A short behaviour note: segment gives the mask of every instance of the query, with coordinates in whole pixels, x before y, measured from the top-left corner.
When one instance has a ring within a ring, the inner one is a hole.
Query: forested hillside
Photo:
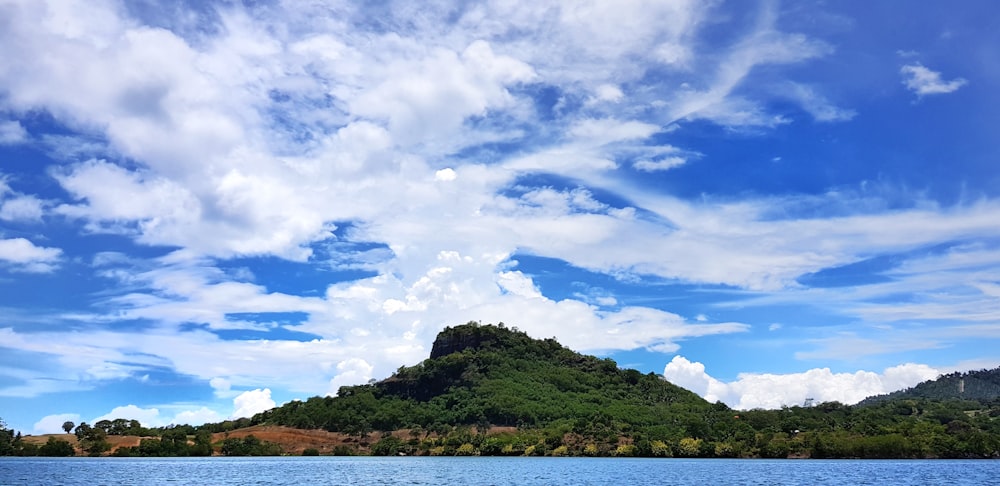
[[[337,397],[315,397],[303,402],[293,402],[254,417],[251,424],[276,424],[357,434],[359,446],[375,454],[616,455],[712,457],[994,457],[1000,455],[1000,401],[910,399],[889,401],[869,407],[850,407],[836,402],[777,410],[735,411],[720,403],[713,404],[654,375],[619,369],[614,361],[575,353],[551,339],[536,340],[513,328],[471,323],[443,330],[434,343],[430,357],[416,366],[400,368],[393,376],[373,384],[341,388]]]
[[[982,370],[963,372],[957,372],[943,375],[934,380],[925,381],[913,387],[887,394],[870,397],[859,403],[860,407],[897,399],[922,399],[941,400],[954,399],[988,401],[1000,399],[1000,368],[989,370]]]
[[[613,360],[581,355],[562,346],[553,339],[536,340],[515,329],[470,323],[442,331],[434,343],[430,358],[413,367],[401,367],[391,377],[373,384],[340,388],[337,397],[313,398],[303,402],[293,402],[255,417],[255,421],[305,428],[324,428],[331,431],[359,432],[411,428],[435,429],[437,425],[504,426],[539,428],[560,422],[582,431],[600,428],[642,427],[669,423],[687,433],[696,433],[706,427],[706,416],[713,406],[693,393],[667,382],[658,375],[619,369]]]
[[[735,411],[720,403],[713,404],[651,373],[619,368],[614,361],[575,353],[551,339],[535,340],[515,328],[471,323],[443,330],[434,343],[430,357],[415,366],[399,368],[391,377],[370,384],[342,387],[336,396],[294,401],[250,418],[196,426],[144,429],[132,423],[146,435],[136,447],[118,448],[113,454],[142,456],[204,454],[241,455],[277,454],[284,450],[315,454],[436,455],[564,455],[678,457],[947,458],[1000,458],[1000,398],[967,399],[990,391],[996,383],[997,370],[950,375],[894,396],[872,398],[863,406],[848,406],[835,402],[776,410]],[[103,438],[118,433],[114,421],[102,421],[92,427],[81,424],[76,429],[77,446],[52,438],[41,447],[0,424],[0,455],[109,454]],[[263,441],[252,434],[266,434]]]

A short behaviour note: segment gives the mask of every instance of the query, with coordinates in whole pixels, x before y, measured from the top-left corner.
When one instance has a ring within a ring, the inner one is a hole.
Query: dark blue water
[[[0,458],[0,485],[84,485],[88,486],[163,485],[237,485],[369,484],[436,485],[447,484],[514,485],[662,484],[669,485],[811,485],[834,484],[873,485],[1000,485],[1000,461],[907,460],[731,460],[583,458],[511,458],[407,457],[401,458],[333,457],[215,458]]]

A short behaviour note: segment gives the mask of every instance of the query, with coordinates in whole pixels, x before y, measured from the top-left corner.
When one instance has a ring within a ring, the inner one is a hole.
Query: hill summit
[[[913,387],[887,394],[868,397],[857,405],[861,406],[871,405],[888,401],[902,399],[924,399],[943,400],[950,399],[988,401],[1000,399],[1000,368],[962,372],[956,372],[942,375],[935,379],[920,383]]]
[[[721,403],[712,404],[654,374],[619,368],[613,360],[579,354],[550,339],[534,339],[514,328],[472,323],[443,329],[434,342],[429,358],[413,366],[401,368],[384,380],[363,385],[341,387],[337,395],[292,402],[248,418],[210,424],[142,430],[155,437],[132,437],[137,446],[116,448],[114,455],[152,456],[202,454],[247,455],[279,453],[405,455],[562,455],[671,457],[956,458],[1000,458],[1000,402],[991,391],[1000,370],[954,374],[913,388],[905,398],[889,397],[862,407],[831,402],[772,410],[733,411]],[[74,454],[73,445],[50,436],[43,446],[6,429],[0,420],[0,455]],[[990,399],[950,398],[954,394],[986,392]],[[81,445],[81,452],[98,453],[104,449]],[[937,388],[948,393],[937,399]],[[105,433],[99,421],[93,429]],[[105,442],[83,438],[97,446]]]
[[[434,341],[429,359],[411,367],[401,367],[392,376],[372,384],[341,387],[336,397],[316,398],[303,402],[295,402],[266,413],[268,423],[334,431],[391,430],[416,427],[427,428],[445,424],[452,426],[506,426],[540,428],[558,422],[584,425],[598,422],[613,427],[677,423],[680,416],[690,416],[692,422],[703,422],[698,416],[713,406],[694,393],[669,383],[656,374],[619,369],[613,360],[583,355],[564,347],[553,339],[536,340],[513,327],[472,323],[445,328]]]

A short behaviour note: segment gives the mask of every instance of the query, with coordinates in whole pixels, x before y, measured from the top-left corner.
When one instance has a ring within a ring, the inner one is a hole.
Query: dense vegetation
[[[142,429],[137,422],[109,421],[75,426],[79,445],[82,452],[97,455],[107,451],[106,435],[124,434],[151,435],[136,447],[118,448],[116,455],[151,456],[224,454],[229,455],[269,455],[282,453],[278,446],[249,436],[211,442],[211,433],[230,431],[256,425],[281,425],[304,429],[320,429],[356,436],[351,445],[334,448],[336,454],[365,453],[377,455],[562,455],[678,457],[729,457],[900,458],[945,457],[974,458],[1000,457],[1000,392],[963,395],[936,395],[926,390],[956,388],[953,378],[964,379],[963,394],[995,382],[1000,370],[951,375],[914,387],[915,393],[877,397],[855,407],[834,402],[775,410],[735,411],[721,403],[713,404],[650,373],[619,369],[613,360],[581,355],[558,344],[554,339],[535,340],[514,328],[471,323],[443,330],[434,343],[430,358],[413,367],[402,367],[384,381],[340,388],[337,397],[318,397],[292,402],[250,418],[198,426]],[[52,437],[42,446],[28,444],[0,423],[0,455],[74,455],[73,445]]]
[[[407,428],[434,431],[454,425],[509,426],[530,429],[562,424],[580,432],[608,431],[615,434],[622,426],[639,427],[672,424],[684,432],[697,433],[708,426],[705,419],[712,406],[693,393],[669,383],[652,373],[644,375],[634,370],[620,370],[613,360],[581,355],[558,344],[554,339],[534,340],[522,332],[498,326],[485,326],[472,323],[455,328],[446,328],[435,341],[430,359],[412,367],[402,367],[389,378],[377,383],[340,388],[337,397],[315,397],[303,402],[293,402],[254,417],[252,423],[265,423],[356,434]]]
[[[357,435],[361,446],[369,444],[372,454],[617,455],[713,457],[994,457],[1000,454],[1000,403],[994,394],[990,400],[936,400],[920,398],[888,401],[865,407],[846,406],[835,402],[806,407],[737,412],[720,403],[713,404],[654,375],[619,369],[613,360],[581,355],[558,344],[554,339],[534,340],[516,329],[471,323],[442,331],[435,342],[429,359],[413,367],[403,367],[382,382],[341,388],[337,396],[296,401],[253,417],[250,423],[285,425],[300,428],[317,428]],[[489,433],[490,427],[507,426],[512,429]],[[368,437],[378,430],[380,438]],[[407,434],[389,432],[405,429]]]
[[[965,372],[956,372],[940,376],[935,380],[927,381],[910,388],[883,395],[879,395],[867,398],[858,404],[862,406],[900,399],[920,399],[943,400],[955,399],[964,400],[990,400],[1000,397],[1000,368],[990,370],[981,370]]]

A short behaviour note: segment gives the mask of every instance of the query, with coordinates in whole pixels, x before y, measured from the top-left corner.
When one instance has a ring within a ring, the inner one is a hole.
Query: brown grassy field
[[[78,438],[73,434],[46,434],[42,435],[32,435],[24,436],[23,441],[36,444],[40,446],[46,443],[49,437],[64,440],[76,447],[78,446]],[[148,437],[128,436],[108,436],[107,440],[111,445],[111,452],[120,447],[133,447],[139,445],[140,440]],[[76,455],[86,455],[78,451]]]

